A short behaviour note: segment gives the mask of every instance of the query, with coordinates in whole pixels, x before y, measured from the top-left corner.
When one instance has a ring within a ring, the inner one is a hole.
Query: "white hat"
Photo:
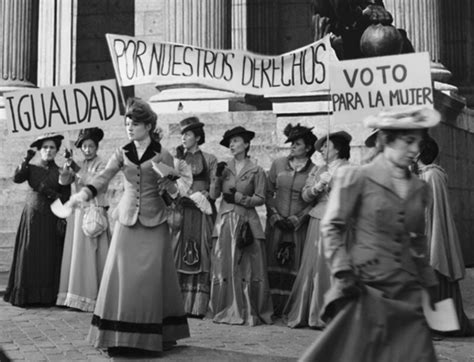
[[[371,115],[364,120],[364,125],[369,128],[388,129],[421,129],[430,128],[438,125],[441,119],[441,116],[439,112],[433,109],[425,108],[418,108],[402,111],[382,111],[376,115]]]

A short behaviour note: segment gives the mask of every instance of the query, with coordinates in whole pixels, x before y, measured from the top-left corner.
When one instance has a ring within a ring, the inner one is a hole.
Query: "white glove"
[[[325,189],[329,184],[331,180],[331,175],[327,172],[325,172],[321,174],[318,182],[314,185],[313,190],[312,190],[314,194],[317,194]]]
[[[79,206],[83,203],[88,201],[92,197],[92,193],[86,188],[82,188],[80,191],[72,195],[69,199],[67,203],[69,207],[74,208],[78,207]]]

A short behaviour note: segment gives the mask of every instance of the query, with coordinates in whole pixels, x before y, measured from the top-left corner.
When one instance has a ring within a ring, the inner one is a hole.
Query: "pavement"
[[[274,361],[295,361],[318,336],[321,332],[310,329],[290,329],[279,320],[275,324],[252,327],[215,324],[208,320],[188,319],[192,337],[179,341],[177,347],[158,356],[119,358],[111,359],[118,361],[138,360],[143,361],[247,361],[267,362]],[[0,300],[0,345],[4,352],[11,360],[44,361],[100,361],[111,360],[105,352],[92,347],[86,340],[92,314],[66,308],[33,308],[25,309],[12,306]],[[434,343],[440,361],[474,361],[474,337],[468,338],[447,338]],[[461,285],[466,313],[470,318],[474,318],[474,269],[468,269],[468,275]],[[2,290],[2,275],[0,275],[0,295]]]

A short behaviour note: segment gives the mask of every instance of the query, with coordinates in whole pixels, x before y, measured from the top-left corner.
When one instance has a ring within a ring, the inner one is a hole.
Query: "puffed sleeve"
[[[321,224],[321,231],[325,254],[326,259],[329,263],[332,275],[340,271],[352,270],[352,262],[349,254],[347,250],[344,234],[348,228],[350,221],[353,216],[362,193],[363,181],[363,176],[358,167],[345,167],[337,170],[334,179],[334,185],[330,193],[326,212]]]
[[[253,195],[245,195],[240,192],[235,192],[235,199],[236,203],[243,206],[247,208],[253,208],[257,206],[263,205],[265,201],[266,183],[266,178],[264,170],[260,167],[259,167],[253,178],[254,187],[254,191]]]
[[[86,187],[91,191],[94,197],[98,194],[96,193],[105,191],[106,187],[112,179],[122,168],[124,163],[123,154],[122,150],[119,147],[114,153],[103,170],[93,177],[87,185]]]

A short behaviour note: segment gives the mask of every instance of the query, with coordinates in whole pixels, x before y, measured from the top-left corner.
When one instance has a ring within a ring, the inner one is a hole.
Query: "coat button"
[[[396,257],[400,257],[401,256],[401,252],[397,251],[395,251],[394,254]]]
[[[402,259],[398,258],[393,259],[395,260],[395,262],[399,263],[402,261],[400,260]]]

